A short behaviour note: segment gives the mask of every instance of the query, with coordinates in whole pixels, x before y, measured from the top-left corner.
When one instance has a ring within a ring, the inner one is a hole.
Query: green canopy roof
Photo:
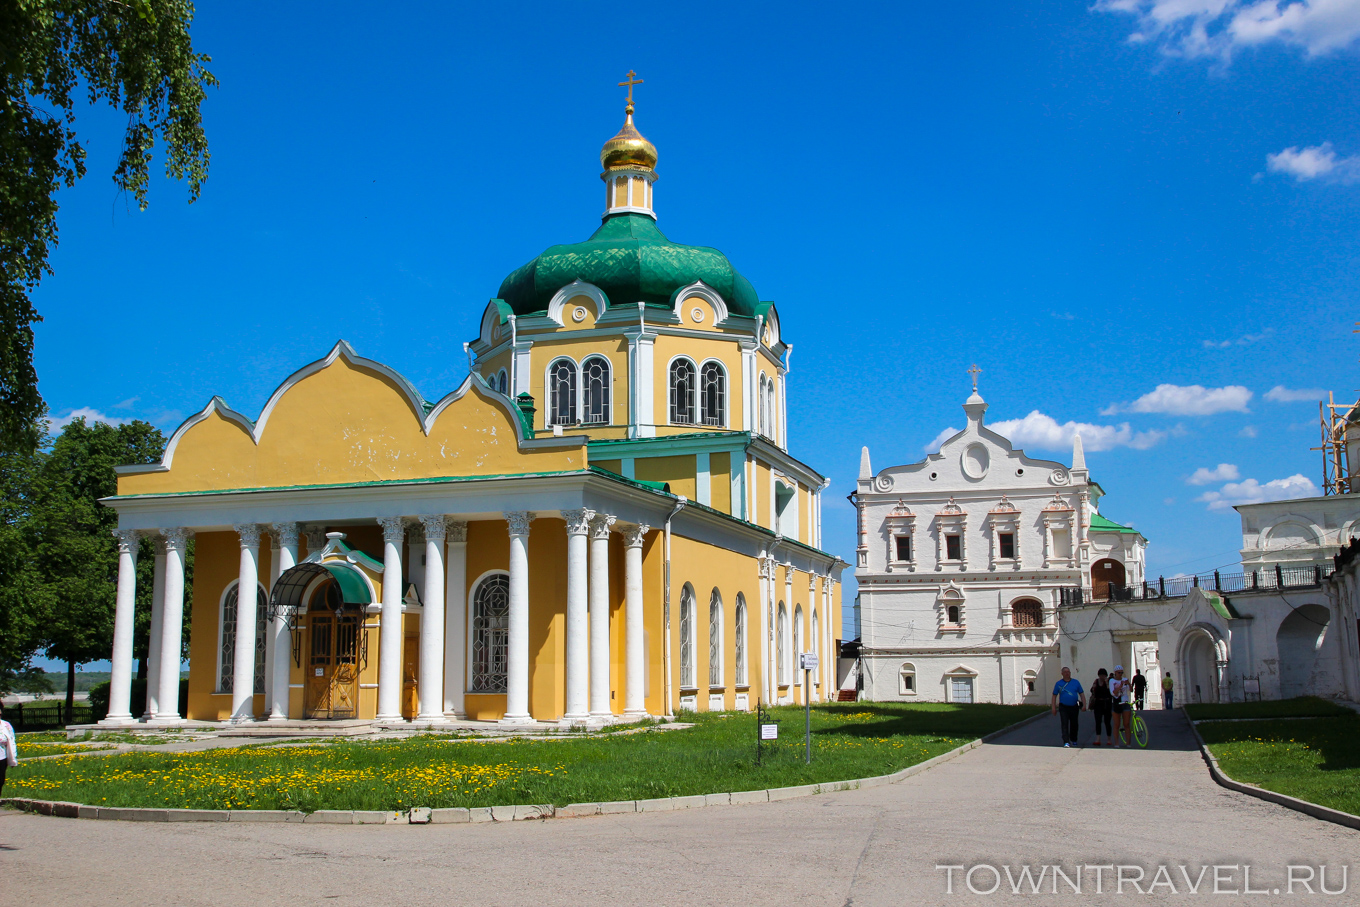
[[[577,244],[555,245],[513,272],[503,282],[497,295],[519,315],[544,312],[555,293],[575,280],[591,283],[604,291],[611,305],[644,303],[670,308],[674,291],[700,280],[721,294],[731,314],[754,316],[760,303],[755,290],[722,253],[713,248],[675,244],[664,236],[650,216],[631,213],[609,216],[589,239]]]
[[[1111,531],[1123,533],[1141,535],[1138,531],[1132,528],[1118,524],[1105,518],[1098,513],[1092,512],[1090,522],[1090,531]]]

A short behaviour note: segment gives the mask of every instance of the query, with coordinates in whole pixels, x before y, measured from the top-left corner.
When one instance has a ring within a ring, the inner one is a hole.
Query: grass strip
[[[1189,704],[1184,707],[1188,716],[1195,721],[1218,719],[1256,719],[1351,716],[1358,714],[1345,706],[1318,697],[1301,697],[1287,700],[1232,703],[1211,703]]]
[[[1360,816],[1360,748],[1355,744],[1360,737],[1360,716],[1348,709],[1344,716],[1306,720],[1233,722],[1201,724],[1196,727],[1223,770],[1231,779]]]
[[[780,740],[765,746],[761,765],[756,765],[756,719],[747,713],[704,713],[682,716],[696,725],[690,729],[503,741],[468,740],[434,734],[384,741],[337,740],[323,744],[282,747],[243,746],[188,753],[132,753],[91,760],[74,757],[22,764],[10,772],[6,795],[61,800],[106,806],[226,809],[389,809],[491,806],[518,803],[566,803],[643,799],[799,785],[885,774],[926,760],[1041,711],[1043,707],[935,704],[831,703],[812,710],[813,763],[803,761],[803,711],[793,707],[771,710],[780,727]]]

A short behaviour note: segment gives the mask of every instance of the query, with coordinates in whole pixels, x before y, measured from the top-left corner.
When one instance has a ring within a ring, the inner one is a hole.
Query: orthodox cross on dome
[[[965,370],[972,376],[972,389],[975,394],[977,391],[978,375],[983,371],[974,363],[969,370]]]
[[[627,86],[628,92],[626,103],[630,109],[633,105],[633,86],[637,84],[643,84],[644,80],[634,78],[637,74],[630,69],[627,81],[618,83],[619,87]]]

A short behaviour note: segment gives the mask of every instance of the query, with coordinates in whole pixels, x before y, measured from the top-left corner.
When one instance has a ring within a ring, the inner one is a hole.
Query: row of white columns
[[[181,659],[184,594],[184,560],[187,532],[183,528],[162,529],[154,536],[153,605],[149,645],[146,719],[178,722],[179,679]],[[105,722],[111,724],[131,723],[131,689],[135,617],[136,565],[142,533],[135,530],[117,530],[118,564],[109,710]]]

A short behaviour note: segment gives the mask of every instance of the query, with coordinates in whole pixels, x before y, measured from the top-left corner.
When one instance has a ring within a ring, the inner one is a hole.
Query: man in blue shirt
[[[1081,682],[1072,678],[1070,668],[1064,666],[1061,671],[1062,679],[1055,683],[1052,695],[1052,713],[1056,715],[1061,714],[1061,728],[1064,747],[1077,747],[1079,715],[1086,707],[1086,697]]]

